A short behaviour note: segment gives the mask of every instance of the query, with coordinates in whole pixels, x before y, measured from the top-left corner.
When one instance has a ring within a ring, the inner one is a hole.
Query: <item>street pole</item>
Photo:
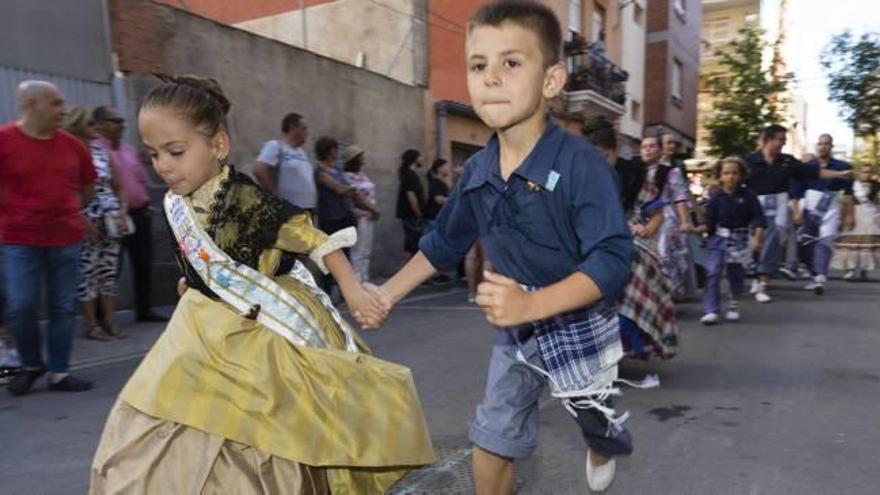
[[[302,19],[302,32],[303,48],[308,49],[307,27],[306,8],[304,0],[300,0],[298,1]]]

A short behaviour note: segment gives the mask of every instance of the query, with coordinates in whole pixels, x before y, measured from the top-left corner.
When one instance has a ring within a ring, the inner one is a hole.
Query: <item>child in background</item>
[[[753,193],[742,187],[747,171],[744,161],[737,157],[728,157],[721,161],[718,168],[720,187],[710,198],[705,209],[705,225],[700,227],[701,231],[709,236],[705,263],[707,274],[703,303],[705,315],[700,320],[703,325],[712,325],[719,322],[721,291],[720,286],[725,270],[730,286],[729,300],[725,318],[729,321],[737,321],[740,317],[736,298],[743,292],[745,281],[745,266],[750,262],[752,254],[759,250],[762,230],[766,227],[766,220],[757,197]],[[749,243],[749,228],[753,229],[753,235]]]

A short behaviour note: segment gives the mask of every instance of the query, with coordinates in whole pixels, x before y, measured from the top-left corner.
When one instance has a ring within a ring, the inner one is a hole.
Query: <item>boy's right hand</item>
[[[381,317],[374,315],[368,315],[357,312],[353,315],[361,327],[365,330],[374,330],[380,327],[387,321],[387,317],[393,306],[386,294],[378,287],[369,283],[365,283],[361,285],[365,291],[378,301],[383,310]]]

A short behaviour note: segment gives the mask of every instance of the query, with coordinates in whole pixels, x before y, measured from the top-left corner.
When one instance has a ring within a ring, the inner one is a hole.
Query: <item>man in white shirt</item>
[[[303,147],[308,136],[308,129],[303,116],[292,112],[282,119],[282,138],[268,141],[263,145],[253,169],[255,177],[263,187],[296,206],[305,210],[313,211],[317,205],[317,191],[315,181],[315,169],[308,159],[307,153]]]

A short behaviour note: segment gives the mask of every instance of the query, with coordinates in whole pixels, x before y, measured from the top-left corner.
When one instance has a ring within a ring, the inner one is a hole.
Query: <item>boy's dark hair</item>
[[[315,154],[317,159],[322,162],[328,158],[333,151],[338,150],[339,146],[338,142],[334,138],[327,136],[322,136],[315,142]]]
[[[723,167],[725,163],[735,163],[739,168],[741,179],[740,185],[744,184],[749,172],[748,168],[745,162],[741,157],[735,156],[730,156],[718,161],[715,166],[715,179],[720,180]]]
[[[153,88],[145,97],[141,107],[141,111],[150,107],[171,108],[189,121],[207,136],[214,136],[220,129],[227,130],[226,117],[231,106],[217,80],[192,75],[174,76],[154,73],[163,83]]]
[[[283,133],[287,133],[290,130],[296,127],[300,126],[302,119],[302,115],[295,113],[288,113],[282,120],[281,129]]]
[[[770,140],[776,138],[780,134],[786,134],[787,130],[784,126],[777,124],[773,124],[766,127],[762,130],[761,135],[762,139],[761,142],[765,143]]]
[[[540,43],[544,66],[549,67],[560,62],[562,43],[562,31],[559,21],[553,11],[548,7],[535,1],[527,0],[498,0],[489,3],[480,8],[471,18],[468,25],[468,34],[477,26],[487,26],[498,27],[506,22],[510,22],[533,32],[538,38]]]
[[[596,147],[606,150],[616,150],[618,145],[617,140],[617,133],[612,122],[606,116],[598,115],[584,123],[581,132],[585,139]]]

